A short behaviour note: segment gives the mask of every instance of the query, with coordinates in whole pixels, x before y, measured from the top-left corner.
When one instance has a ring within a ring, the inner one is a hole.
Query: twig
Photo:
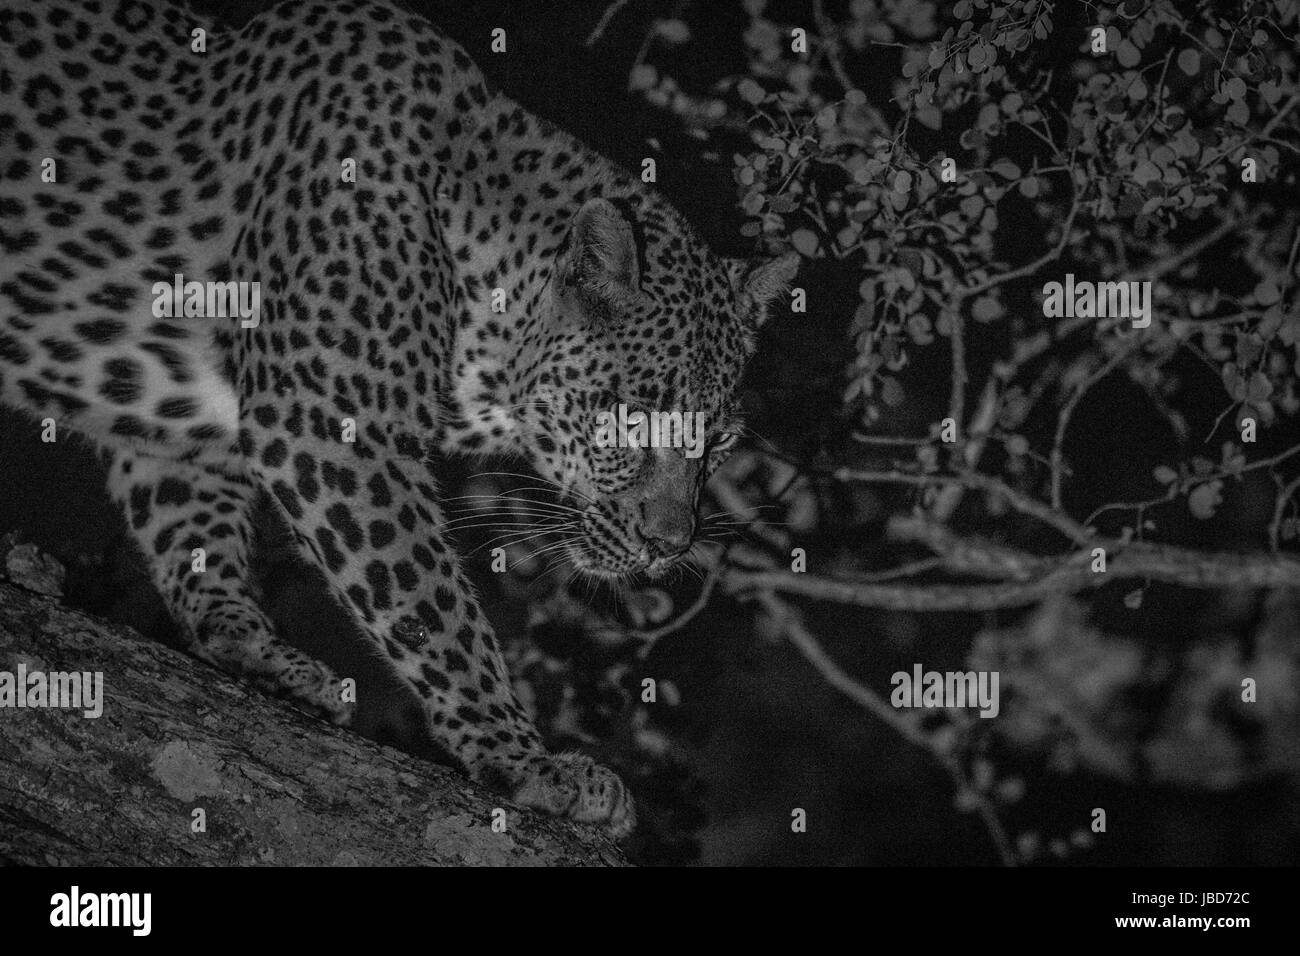
[[[1280,531],[1284,513],[1287,505],[1295,493],[1300,487],[1300,477],[1296,477],[1283,487],[1276,500],[1273,519],[1269,528],[1270,547],[1274,552],[1278,551],[1280,544]]]
[[[1015,866],[1017,859],[1004,828],[991,801],[971,786],[957,758],[937,745],[932,737],[926,734],[915,721],[907,719],[871,689],[853,679],[840,668],[803,624],[798,611],[769,593],[762,593],[756,599],[769,616],[777,623],[788,640],[809,662],[830,686],[879,719],[911,744],[926,751],[948,774],[959,791],[973,795],[974,805],[992,840],[1004,865]]]
[[[1250,226],[1259,216],[1259,212],[1253,212],[1243,219],[1226,219],[1208,233],[1173,253],[1139,269],[1139,273],[1152,280],[1161,277],[1172,271],[1190,259],[1197,258],[1206,249],[1234,230]]]
[[[865,585],[798,572],[730,569],[724,574],[723,585],[732,593],[763,589],[852,606],[914,612],[971,612],[1030,606],[1052,595],[1075,593],[1122,579],[1141,578],[1195,588],[1251,588],[1300,587],[1300,561],[1276,555],[1202,552],[1175,546],[1099,539],[1093,545],[1105,549],[1109,563],[1106,572],[1092,572],[1092,550],[1084,550],[1058,560],[1056,568],[1031,581],[1008,583],[968,585]]]
[[[1042,521],[1076,543],[1085,544],[1091,540],[1091,531],[1062,512],[1054,511],[1045,504],[1017,491],[998,479],[976,472],[970,472],[960,476],[927,475],[896,471],[879,472],[843,468],[832,472],[832,477],[841,482],[882,483],[907,484],[921,486],[952,483],[966,487],[1000,495],[1016,510]]]
[[[965,326],[962,312],[959,308],[952,313],[951,344],[951,376],[949,414],[957,428],[962,428],[965,418],[965,392],[968,382],[964,340]]]
[[[1300,102],[1300,93],[1295,93],[1288,100],[1270,120],[1258,131],[1240,142],[1234,142],[1227,148],[1219,152],[1203,162],[1197,167],[1196,172],[1202,172],[1235,150],[1243,148],[1262,137],[1268,137],[1276,127]]]
[[[1056,245],[1034,261],[1016,269],[990,277],[980,282],[958,288],[955,293],[959,305],[961,300],[984,292],[1010,281],[1034,274],[1043,266],[1060,258],[1069,242],[1073,223],[1079,210],[1080,201],[1076,190],[1070,210],[1062,227],[1062,234]]]
[[[974,469],[982,456],[989,432],[993,429],[996,416],[998,392],[996,383],[992,377],[986,383],[979,405],[966,431],[967,440],[963,450],[963,461],[966,469]],[[963,487],[959,484],[950,483],[942,489],[930,511],[935,520],[946,521],[954,513],[963,495]]]
[[[835,26],[826,15],[823,0],[813,0],[812,8],[815,21],[833,74],[846,92],[857,87],[848,75],[842,61],[840,45]]]
[[[1136,337],[1128,346],[1120,350],[1083,382],[1079,386],[1067,401],[1058,417],[1050,458],[1051,486],[1051,507],[1058,512],[1062,510],[1061,490],[1063,466],[1063,443],[1070,419],[1079,402],[1096,384],[1109,375],[1124,361],[1129,357],[1137,341]]]
[[[1210,481],[1236,478],[1253,471],[1270,468],[1300,453],[1300,443],[1275,455],[1252,462],[1242,467],[1231,470],[1223,469],[1209,474],[1192,476],[1190,483],[1199,485]],[[1140,501],[1120,502],[1113,502],[1100,506],[1089,515],[1084,524],[1091,527],[1100,515],[1112,510],[1141,510],[1175,500],[1179,493],[1180,483],[1175,483],[1170,485],[1162,495]]]
[[[707,604],[720,578],[720,562],[711,567],[700,592],[696,599],[683,613],[657,629],[645,631],[635,631],[631,633],[641,644],[636,653],[638,660],[644,660],[659,639],[678,630],[699,614]]]
[[[612,19],[626,6],[629,0],[615,0],[605,10],[594,28],[585,41],[586,46],[591,47],[600,40]]]

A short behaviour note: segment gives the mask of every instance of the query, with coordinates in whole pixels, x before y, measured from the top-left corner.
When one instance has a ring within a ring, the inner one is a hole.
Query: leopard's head
[[[770,302],[788,288],[799,262],[794,253],[758,263],[717,258],[670,207],[651,201],[624,203],[598,198],[587,201],[571,221],[568,237],[556,255],[542,308],[543,335],[530,355],[519,415],[521,446],[537,473],[564,491],[551,520],[565,539],[568,556],[578,568],[596,576],[611,577],[644,571],[656,577],[683,558],[696,538],[698,497],[705,480],[726,458],[741,428],[735,392]]]

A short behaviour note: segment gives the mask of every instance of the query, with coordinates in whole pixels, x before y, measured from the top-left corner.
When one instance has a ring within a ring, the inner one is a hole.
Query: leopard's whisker
[[[475,555],[492,546],[494,542],[506,537],[511,537],[515,539],[497,547],[506,548],[522,545],[530,541],[545,537],[546,532],[521,533],[515,532],[509,535],[500,535],[485,542],[466,552],[467,555]]]
[[[497,514],[485,511],[471,514],[462,515],[438,525],[439,528],[462,526],[469,522],[499,523],[504,525],[523,523],[541,525],[559,522],[573,522],[573,517],[564,514],[542,513],[509,513]]]
[[[520,564],[548,553],[556,551],[558,549],[566,549],[570,542],[564,541],[552,544],[525,555],[517,561],[508,566],[508,570],[512,570]]]
[[[593,505],[597,504],[594,499],[574,489],[567,489],[552,480],[536,475],[528,475],[512,472],[494,471],[478,473],[470,478],[496,476],[518,478],[527,481],[540,483],[542,488],[549,491],[556,491],[566,495],[571,493],[585,499]]]
[[[522,526],[536,526],[543,523],[542,519],[538,519],[528,516],[505,516],[496,520],[484,520],[491,516],[485,514],[464,516],[436,525],[437,529],[490,527],[497,525],[505,527],[513,525]],[[553,516],[544,516],[550,520],[558,520]]]
[[[526,505],[568,511],[583,514],[582,510],[561,503],[515,496],[508,492],[503,494],[485,495],[467,495],[452,497],[444,499],[445,502],[475,500],[511,501]],[[512,492],[520,489],[511,489]]]
[[[515,531],[503,533],[486,541],[480,548],[486,547],[503,538],[514,537],[519,538],[506,543],[505,547],[515,546],[538,538],[544,538],[555,533],[549,529],[541,529],[531,533]]]

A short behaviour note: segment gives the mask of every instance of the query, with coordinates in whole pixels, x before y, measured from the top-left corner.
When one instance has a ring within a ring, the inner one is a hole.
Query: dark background
[[[623,681],[633,694],[644,673],[678,688],[680,703],[653,708],[650,730],[665,742],[659,757],[648,759],[628,702],[609,704],[594,673],[618,654],[563,623],[545,622],[532,635],[546,656],[565,662],[598,753],[631,779],[645,818],[631,850],[642,863],[761,864],[975,864],[998,859],[975,816],[954,810],[951,781],[929,758],[839,695],[788,645],[761,633],[737,604],[717,596],[688,626],[661,641],[647,662]],[[729,142],[696,140],[670,115],[628,92],[627,74],[651,20],[691,9],[697,44],[717,56],[673,62],[674,74],[683,85],[745,70],[734,42],[747,20],[738,5],[633,2],[613,18],[598,46],[583,45],[605,3],[488,2],[412,4],[462,43],[489,77],[510,95],[629,169],[656,155],[659,187],[722,255],[750,255],[753,243],[741,236]],[[1227,786],[1207,785],[1214,768],[1188,764],[1186,773],[1106,774],[1084,760],[1072,767],[1052,766],[1040,751],[1003,748],[996,753],[1000,771],[1023,781],[1026,796],[1006,813],[1008,829],[1062,849],[1040,859],[1081,864],[1281,864],[1300,858],[1300,823],[1294,771],[1240,774]],[[0,530],[18,530],[70,567],[69,600],[167,641],[176,638],[101,487],[100,470],[89,447],[74,439],[43,446],[35,422],[6,410],[0,416]],[[783,454],[804,462],[843,440],[842,369],[851,352],[843,316],[853,313],[857,278],[824,261],[807,267],[800,284],[820,290],[816,310],[770,322],[746,384],[751,426]],[[809,613],[826,650],[860,681],[887,690],[889,674],[921,659],[930,669],[961,669],[975,634],[1017,624],[1025,613],[912,616],[823,606]],[[355,643],[341,614],[322,607],[320,584],[288,555],[275,531],[266,540],[267,608],[293,639],[360,681],[359,731],[420,752],[402,694]],[[1191,640],[1250,644],[1264,596],[1227,596],[1152,585],[1138,615],[1124,613],[1122,585],[1089,596],[1094,620],[1141,642],[1145,655],[1185,669],[1179,650]],[[1072,487],[1099,501],[1117,496],[1136,455],[1147,472],[1176,449],[1157,423],[1134,418],[1125,382],[1097,390],[1077,415],[1073,434],[1078,470]],[[910,505],[904,492],[863,492],[851,502],[823,502],[827,517],[800,543],[827,551],[844,550],[873,562],[885,517]],[[1243,492],[1212,524],[1166,526],[1217,548],[1259,546],[1251,522],[1272,504],[1268,482]],[[498,630],[511,639],[523,637],[537,591],[495,581],[481,552],[471,562]],[[1132,722],[1115,736],[1142,740],[1166,732],[1177,682],[1167,678],[1125,704]],[[1108,808],[1109,832],[1089,848],[1069,845],[1094,805]],[[1038,241],[1013,214],[1004,216],[998,236],[1010,255]],[[199,4],[235,25],[264,6],[255,2]],[[918,404],[898,410],[900,434],[934,417]],[[489,53],[489,30],[507,29],[509,55]],[[699,586],[686,579],[672,588],[679,609],[691,600]],[[790,832],[793,807],[808,811],[808,833]],[[886,97],[886,78],[863,77],[864,91]],[[1212,420],[1219,407],[1207,396],[1191,413]],[[1298,440],[1294,428],[1268,437],[1279,449]],[[947,374],[921,364],[911,371],[921,382]],[[467,469],[448,468],[448,487],[459,487]],[[574,740],[547,718],[556,744]],[[608,595],[597,593],[594,604],[617,615]],[[544,711],[553,689],[538,689]]]

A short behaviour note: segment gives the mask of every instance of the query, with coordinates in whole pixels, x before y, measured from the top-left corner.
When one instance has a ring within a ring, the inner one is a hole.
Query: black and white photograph
[[[140,938],[168,906],[103,874],[180,888],[199,873],[233,893],[240,872],[295,867],[395,871],[400,868],[861,869],[979,871],[993,919],[1013,904],[997,888],[1105,878],[1106,891],[1070,917],[1115,939],[1162,927],[1238,942],[1261,926],[1248,880],[1300,859],[1300,3],[1271,0],[0,0],[0,866],[60,888],[20,923]]]

